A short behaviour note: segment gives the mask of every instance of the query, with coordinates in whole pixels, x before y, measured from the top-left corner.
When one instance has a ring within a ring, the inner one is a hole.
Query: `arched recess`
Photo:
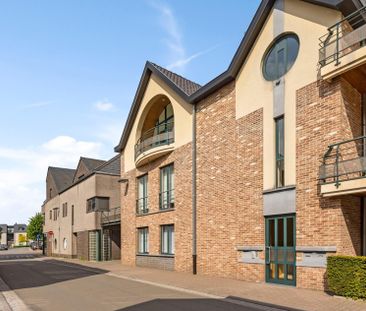
[[[174,149],[175,134],[174,131],[174,112],[172,103],[166,95],[159,94],[153,97],[148,103],[141,114],[136,131],[135,144],[135,165],[141,165],[170,152]]]
[[[174,109],[172,104],[169,98],[165,95],[160,94],[153,97],[149,102],[144,109],[142,113],[138,124],[136,133],[135,142],[136,142],[144,135],[153,136],[159,133],[164,129],[168,128],[174,131]]]

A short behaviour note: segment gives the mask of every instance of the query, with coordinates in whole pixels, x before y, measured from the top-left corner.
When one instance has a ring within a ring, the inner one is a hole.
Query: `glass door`
[[[295,225],[296,219],[295,215],[275,216],[266,218],[266,248],[265,252],[266,268],[266,281],[268,282],[292,285],[296,285],[296,251],[295,247],[296,235],[296,230]]]

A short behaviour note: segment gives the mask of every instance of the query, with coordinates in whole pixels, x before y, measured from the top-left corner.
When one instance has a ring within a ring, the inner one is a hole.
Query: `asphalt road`
[[[146,311],[190,311],[194,310],[211,311],[243,311],[266,310],[279,310],[250,304],[244,302],[232,303],[226,300],[211,299],[183,292],[123,279],[107,275],[105,271],[99,269],[85,268],[81,266],[54,260],[42,260],[12,260],[0,262],[0,276],[7,284],[21,299],[28,306],[33,310],[50,310],[54,311],[61,310],[107,310]]]

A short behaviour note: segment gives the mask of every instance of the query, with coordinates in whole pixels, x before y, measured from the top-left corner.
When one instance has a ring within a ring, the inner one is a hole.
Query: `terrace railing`
[[[319,38],[320,43],[319,54],[319,65],[322,67],[333,62],[338,66],[342,57],[363,47],[366,43],[366,5],[343,19],[339,22],[329,28],[328,29],[328,33]]]

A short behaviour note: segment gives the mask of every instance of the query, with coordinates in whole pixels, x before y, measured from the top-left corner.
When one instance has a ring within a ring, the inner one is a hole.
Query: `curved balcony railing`
[[[174,143],[174,121],[169,121],[171,122],[164,123],[150,129],[142,134],[142,135],[135,145],[135,161],[138,156],[147,151],[154,148]]]

